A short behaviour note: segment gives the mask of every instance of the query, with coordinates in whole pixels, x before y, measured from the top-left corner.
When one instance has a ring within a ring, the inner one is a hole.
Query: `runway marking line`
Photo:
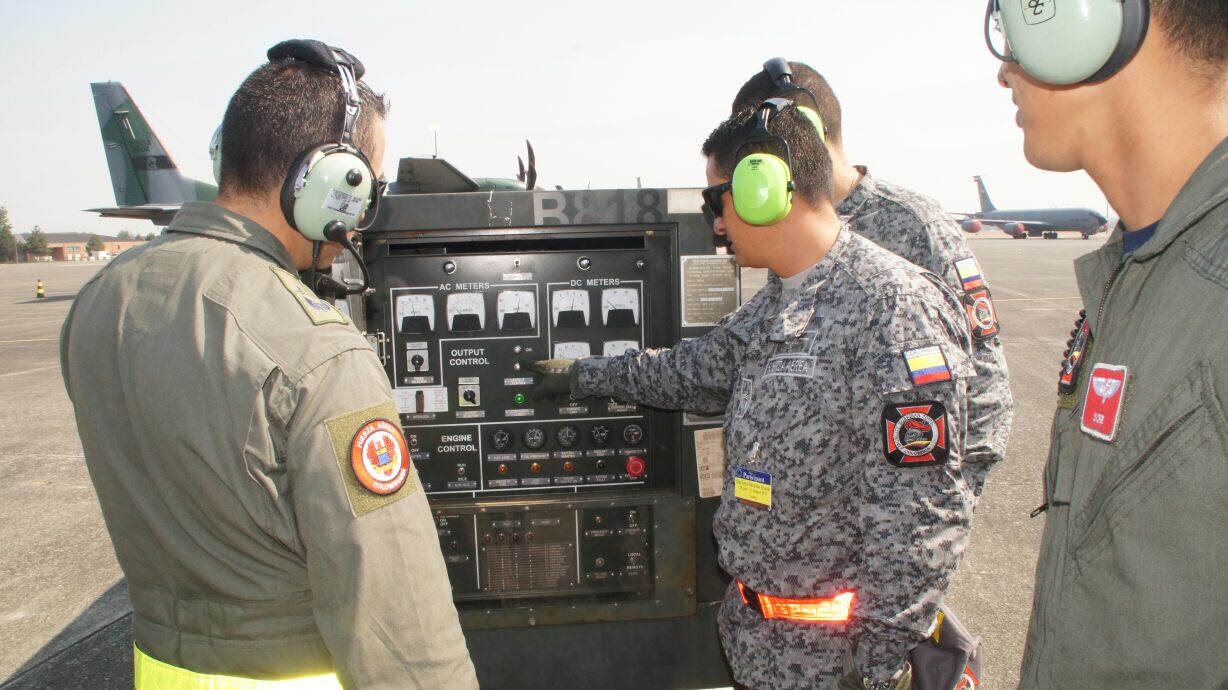
[[[56,337],[54,338],[21,339],[15,340],[4,340],[0,341],[0,344],[7,344],[24,343],[37,342],[56,341],[60,339]]]
[[[44,371],[54,369],[60,369],[60,364],[56,364],[38,368],[16,372],[12,372],[4,374],[0,374],[0,378],[10,377]]]
[[[1029,302],[1048,301],[1075,300],[1082,299],[1083,298],[1076,296],[1071,297],[1059,297],[1037,298],[1002,298],[993,300],[996,303],[1006,302],[1025,301]]]

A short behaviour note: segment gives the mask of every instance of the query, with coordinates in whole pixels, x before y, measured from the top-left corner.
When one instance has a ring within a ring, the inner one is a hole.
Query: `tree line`
[[[39,226],[35,225],[24,242],[19,242],[13,232],[6,207],[0,206],[0,263],[15,261],[20,252],[30,256],[46,256],[51,253],[46,236]],[[143,236],[122,229],[115,238],[122,241],[143,240],[149,241],[156,237],[156,233],[151,232]],[[91,252],[101,251],[106,247],[104,242],[99,235],[92,235],[86,245],[86,251]]]

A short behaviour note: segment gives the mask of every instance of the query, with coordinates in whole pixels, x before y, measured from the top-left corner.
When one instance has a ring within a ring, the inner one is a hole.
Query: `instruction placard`
[[[736,309],[739,303],[739,274],[734,256],[703,255],[699,256],[684,256],[680,258],[682,293],[682,327],[714,326],[722,317]]]

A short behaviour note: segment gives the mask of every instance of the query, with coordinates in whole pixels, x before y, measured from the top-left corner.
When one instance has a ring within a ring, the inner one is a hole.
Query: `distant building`
[[[45,233],[47,245],[51,252],[50,256],[41,260],[62,261],[80,261],[109,259],[130,248],[143,244],[145,240],[141,239],[123,240],[113,237],[96,235],[103,243],[103,249],[92,256],[86,247],[94,234],[86,233]],[[25,260],[40,260],[38,257],[28,256]],[[19,238],[23,243],[28,238],[28,234]]]

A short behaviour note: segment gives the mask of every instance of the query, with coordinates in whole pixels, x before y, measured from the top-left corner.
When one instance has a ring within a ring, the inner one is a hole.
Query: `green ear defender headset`
[[[739,158],[744,148],[757,143],[776,143],[783,147],[785,159],[770,153],[754,152],[739,159],[732,174],[731,189],[734,210],[741,219],[749,224],[759,226],[772,225],[784,219],[790,211],[793,191],[791,151],[788,144],[783,138],[771,133],[768,128],[769,121],[773,116],[792,104],[788,99],[774,98],[766,101],[759,107],[755,115],[756,124],[748,139],[737,150],[734,158]]]
[[[303,61],[313,66],[338,73],[343,86],[345,110],[339,141],[315,146],[302,152],[293,162],[281,189],[281,207],[288,224],[310,240],[341,242],[348,232],[368,226],[375,218],[379,197],[379,189],[369,161],[353,144],[353,135],[361,109],[358,82],[365,70],[360,62],[346,51],[328,46],[318,41],[292,40],[278,44],[267,52],[270,60],[288,57]]]
[[[1136,54],[1146,35],[1149,21],[1149,0],[989,0],[985,20],[985,36],[991,52],[1001,60],[1017,62],[1023,70],[1036,79],[1053,85],[1067,85],[1099,82],[1107,79],[1124,67]],[[1006,45],[1000,48],[994,45],[993,35],[994,25],[1002,32]]]
[[[219,125],[213,134],[210,142],[208,151],[212,164],[213,175],[216,183],[220,185],[222,160],[221,155],[222,125]]]
[[[807,95],[814,107],[795,106],[800,113],[815,126],[821,141],[826,142],[826,128],[819,113],[820,108],[817,99],[811,90],[794,83],[793,74],[788,62],[783,58],[772,58],[763,64],[763,70],[769,77],[777,88],[776,96],[788,98],[795,94]]]

